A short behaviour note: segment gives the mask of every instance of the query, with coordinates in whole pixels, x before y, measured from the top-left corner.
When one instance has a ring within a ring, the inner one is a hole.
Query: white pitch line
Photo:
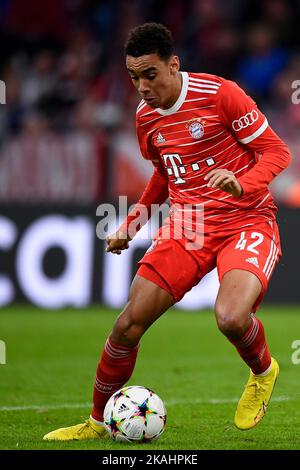
[[[74,404],[68,404],[46,405],[39,405],[17,406],[4,406],[0,407],[0,411],[25,411],[29,410],[36,411],[43,411],[61,409],[66,409],[89,408],[92,406],[92,403],[76,403]],[[201,404],[224,404],[237,403],[240,398],[233,398],[231,399],[213,399],[203,400],[199,399],[189,400],[174,400],[166,401],[166,406],[184,405]],[[276,402],[291,401],[297,399],[291,397],[284,396],[280,397],[276,397],[272,398],[272,402]]]
[[[69,404],[47,405],[39,405],[17,406],[6,406],[0,407],[0,411],[21,411],[32,410],[43,411],[61,409],[72,409],[90,407],[93,405],[90,403],[78,403],[76,404]]]
[[[194,404],[225,404],[236,403],[238,402],[240,397],[239,398],[225,399],[211,399],[205,400],[197,399],[191,400],[185,401],[187,400],[171,400],[165,403],[167,404],[165,405],[172,406],[180,404],[189,404],[187,405]],[[293,398],[284,396],[280,397],[276,397],[272,398],[272,402],[277,401],[275,402],[289,401],[293,400]]]

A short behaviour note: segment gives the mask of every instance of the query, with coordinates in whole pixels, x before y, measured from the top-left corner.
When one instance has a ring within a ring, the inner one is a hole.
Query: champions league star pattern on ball
[[[107,430],[112,439],[117,441],[136,442],[157,440],[163,432],[165,428],[166,418],[166,412],[164,404],[160,398],[153,391],[141,386],[129,386],[115,392],[106,404],[104,412],[104,423]]]

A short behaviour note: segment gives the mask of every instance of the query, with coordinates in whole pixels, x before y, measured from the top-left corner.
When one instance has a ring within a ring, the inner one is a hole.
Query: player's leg
[[[93,398],[94,404],[90,418],[85,423],[53,431],[44,436],[44,440],[77,440],[96,439],[107,436],[102,423],[105,404],[112,394],[119,389],[129,380],[135,365],[140,338],[153,322],[163,314],[174,302],[172,295],[167,291],[144,277],[137,275],[131,286],[128,302],[114,325],[113,330],[105,344],[97,370]]]
[[[215,255],[209,247],[201,251],[198,262],[185,248],[185,241],[171,238],[162,234],[163,227],[157,234],[151,247],[139,263],[140,267],[131,288],[128,303],[114,325],[113,330],[106,343],[98,366],[94,391],[94,405],[90,419],[84,424],[61,429],[46,435],[43,439],[50,440],[57,439],[61,440],[98,438],[103,431],[101,424],[104,406],[112,394],[126,383],[133,371],[140,339],[143,334],[156,319],[174,303],[179,301],[206,273],[210,271],[215,263]]]
[[[128,302],[115,323],[111,334],[111,338],[113,342],[128,348],[134,347],[139,344],[140,339],[146,330],[168,309],[174,304],[174,298],[167,290],[162,288],[155,283],[137,274],[132,283],[130,290]]]
[[[225,274],[222,279],[215,306],[215,311],[217,323],[220,330],[236,347],[241,357],[256,375],[265,372],[270,365],[271,361],[269,350],[267,346],[262,323],[252,314],[254,306],[262,290],[262,286],[256,275],[245,270],[233,269]]]
[[[271,358],[262,323],[253,313],[262,299],[280,252],[279,240],[275,243],[276,239],[270,232],[270,226],[266,224],[261,227],[257,226],[256,231],[244,232],[242,236],[246,243],[240,244],[239,236],[232,238],[219,254],[218,267],[221,283],[215,307],[217,323],[220,329],[236,348],[241,357],[250,368],[250,378],[238,406],[235,418],[235,423],[239,429],[249,429],[257,424],[265,414],[279,370],[277,362]],[[253,246],[255,238],[260,242]],[[248,257],[253,252],[256,256]],[[247,254],[247,247],[251,249]]]
[[[128,381],[132,373],[135,363],[140,339],[144,333],[156,319],[160,317],[169,307],[182,298],[184,294],[198,282],[198,265],[186,250],[182,244],[170,238],[161,235],[162,228],[156,236],[154,243],[139,263],[140,266],[131,288],[128,302],[115,324],[111,334],[107,340],[97,371],[94,393],[94,406],[92,411],[91,418],[96,424],[102,421],[104,406],[111,395]]]
[[[106,403],[110,396],[127,382],[131,376],[136,362],[140,339],[144,333],[168,308],[174,304],[174,299],[170,293],[153,282],[137,274],[131,286],[128,302],[115,323],[113,329],[106,342],[102,354],[97,370],[94,388],[94,406],[90,417],[97,422],[103,421],[103,411]]]

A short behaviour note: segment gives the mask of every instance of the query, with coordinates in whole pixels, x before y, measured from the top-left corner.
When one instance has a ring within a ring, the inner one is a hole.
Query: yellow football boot
[[[234,421],[237,428],[241,430],[247,430],[252,428],[258,424],[264,416],[271,398],[274,386],[279,373],[279,366],[276,360],[272,357],[271,362],[272,367],[268,374],[264,376],[255,376],[250,369],[250,378],[240,399],[237,408]]]
[[[43,440],[50,441],[54,441],[87,440],[91,440],[107,438],[108,434],[104,426],[95,423],[88,419],[84,423],[64,428],[61,428],[48,433],[43,438]]]

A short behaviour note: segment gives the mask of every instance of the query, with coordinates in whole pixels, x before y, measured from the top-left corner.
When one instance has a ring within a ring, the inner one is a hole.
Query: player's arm
[[[217,187],[238,197],[260,191],[266,188],[277,175],[289,165],[291,158],[289,150],[287,146],[270,127],[266,118],[257,107],[256,103],[236,84],[230,81],[225,81],[220,88],[217,104],[220,117],[225,126],[228,128],[235,138],[248,148],[260,155],[260,157],[254,166],[245,174],[237,178],[232,172],[225,169],[217,169],[213,170],[207,175],[208,185],[213,188]]]
[[[168,197],[168,179],[165,173],[164,167],[160,161],[152,161],[154,167],[154,171],[141,197],[133,209],[119,228],[116,233],[109,235],[106,239],[108,245],[105,251],[117,254],[121,254],[121,251],[128,248],[131,240],[152,215],[151,210],[152,204],[162,204]]]
[[[249,194],[260,191],[268,186],[276,176],[278,176],[283,170],[287,168],[291,160],[291,155],[287,146],[272,129],[269,124],[265,131],[258,137],[245,145],[259,154],[260,154],[260,158],[253,168],[243,175],[238,180],[243,189],[243,194]]]

